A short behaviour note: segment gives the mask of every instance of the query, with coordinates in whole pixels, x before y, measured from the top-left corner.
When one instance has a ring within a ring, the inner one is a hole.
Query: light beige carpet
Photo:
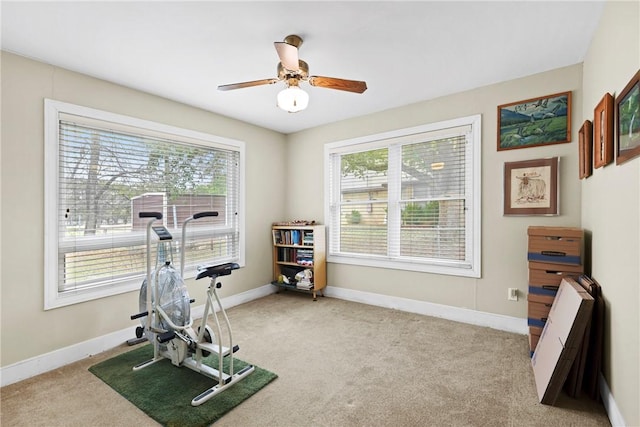
[[[538,403],[525,336],[325,297],[314,303],[308,295],[289,292],[269,296],[228,310],[241,359],[278,373],[279,378],[223,417],[215,426],[610,426],[602,404],[584,397],[574,399],[562,394],[554,407]],[[153,426],[157,424],[88,371],[88,366],[131,348],[124,345],[111,351],[28,380],[1,389],[1,426]]]

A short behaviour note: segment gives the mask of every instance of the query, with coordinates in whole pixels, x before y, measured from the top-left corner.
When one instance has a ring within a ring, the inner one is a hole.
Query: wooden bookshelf
[[[272,226],[273,268],[273,279],[272,284],[284,290],[293,290],[312,294],[315,302],[318,292],[323,297],[323,290],[326,286],[326,270],[325,227],[321,225],[299,225],[283,226]],[[296,283],[295,278],[296,274],[307,269],[313,273],[309,284],[305,282]],[[284,276],[290,280],[288,284],[279,279]]]

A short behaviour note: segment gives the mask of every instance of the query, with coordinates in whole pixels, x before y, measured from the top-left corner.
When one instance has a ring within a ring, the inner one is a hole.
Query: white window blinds
[[[183,136],[164,133],[72,114],[59,113],[55,121],[58,133],[55,154],[57,158],[55,216],[49,223],[56,226],[55,263],[49,262],[49,269],[55,268],[55,299],[59,302],[84,294],[101,296],[133,287],[139,287],[145,272],[145,220],[138,219],[139,212],[148,211],[163,213],[162,223],[173,233],[176,251],[174,263],[179,264],[178,251],[185,251],[187,268],[198,264],[237,261],[240,257],[240,150],[232,146],[226,147]],[[187,242],[178,242],[183,221],[195,213],[203,211],[217,211],[220,215],[191,222]]]
[[[387,229],[386,225],[388,209],[388,149],[384,148],[375,150],[345,154],[338,157],[341,171],[338,197],[340,201],[334,205],[338,210],[336,224],[340,230],[340,238],[331,240],[333,250],[346,253],[381,255],[386,255],[388,250],[387,243]]]
[[[466,133],[451,137],[424,142],[415,143],[402,146],[401,161],[401,190],[399,195],[400,227],[394,228],[401,231],[397,239],[400,244],[399,256],[411,258],[415,257],[430,258],[453,261],[465,261],[465,202],[468,184],[466,180],[467,160],[467,142]]]
[[[420,132],[413,130],[363,141],[335,143],[327,148],[328,186],[329,261],[373,265],[388,262],[386,267],[412,269],[417,265],[420,271],[431,271],[425,265],[442,266],[456,270],[474,270],[461,275],[475,275],[479,257],[479,205],[479,146],[479,117],[473,123],[454,126],[450,123]]]

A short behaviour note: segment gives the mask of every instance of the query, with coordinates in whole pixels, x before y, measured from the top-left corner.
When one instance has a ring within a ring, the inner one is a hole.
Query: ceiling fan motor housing
[[[295,77],[304,80],[308,79],[309,73],[309,68],[307,63],[303,60],[299,60],[299,69],[293,72],[284,68],[281,62],[278,63],[277,70],[278,78],[282,80],[286,80],[292,77]]]

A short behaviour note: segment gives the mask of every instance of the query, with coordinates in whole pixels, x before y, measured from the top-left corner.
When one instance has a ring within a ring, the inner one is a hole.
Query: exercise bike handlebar
[[[139,218],[154,218],[158,220],[162,219],[163,216],[162,213],[158,212],[139,212]]]
[[[192,218],[193,219],[198,219],[204,217],[216,217],[220,214],[216,211],[205,211],[207,212],[202,212],[194,214]]]
[[[152,301],[151,297],[152,293],[150,287],[152,282],[151,279],[151,252],[147,249],[146,260],[146,278],[149,288],[147,291],[146,309],[147,308],[146,312],[131,316],[131,320],[148,315],[151,308]],[[147,222],[146,229],[146,247],[149,248],[150,243],[151,239],[150,235],[150,231],[154,221],[162,219],[163,215],[159,212],[139,212],[139,218],[152,218]]]
[[[180,276],[184,278],[185,249],[184,249],[186,242],[186,233],[187,225],[190,221],[206,217],[216,217],[219,215],[217,211],[206,211],[197,213],[189,217],[183,222],[182,229],[182,236],[181,243],[182,247],[180,253]]]

